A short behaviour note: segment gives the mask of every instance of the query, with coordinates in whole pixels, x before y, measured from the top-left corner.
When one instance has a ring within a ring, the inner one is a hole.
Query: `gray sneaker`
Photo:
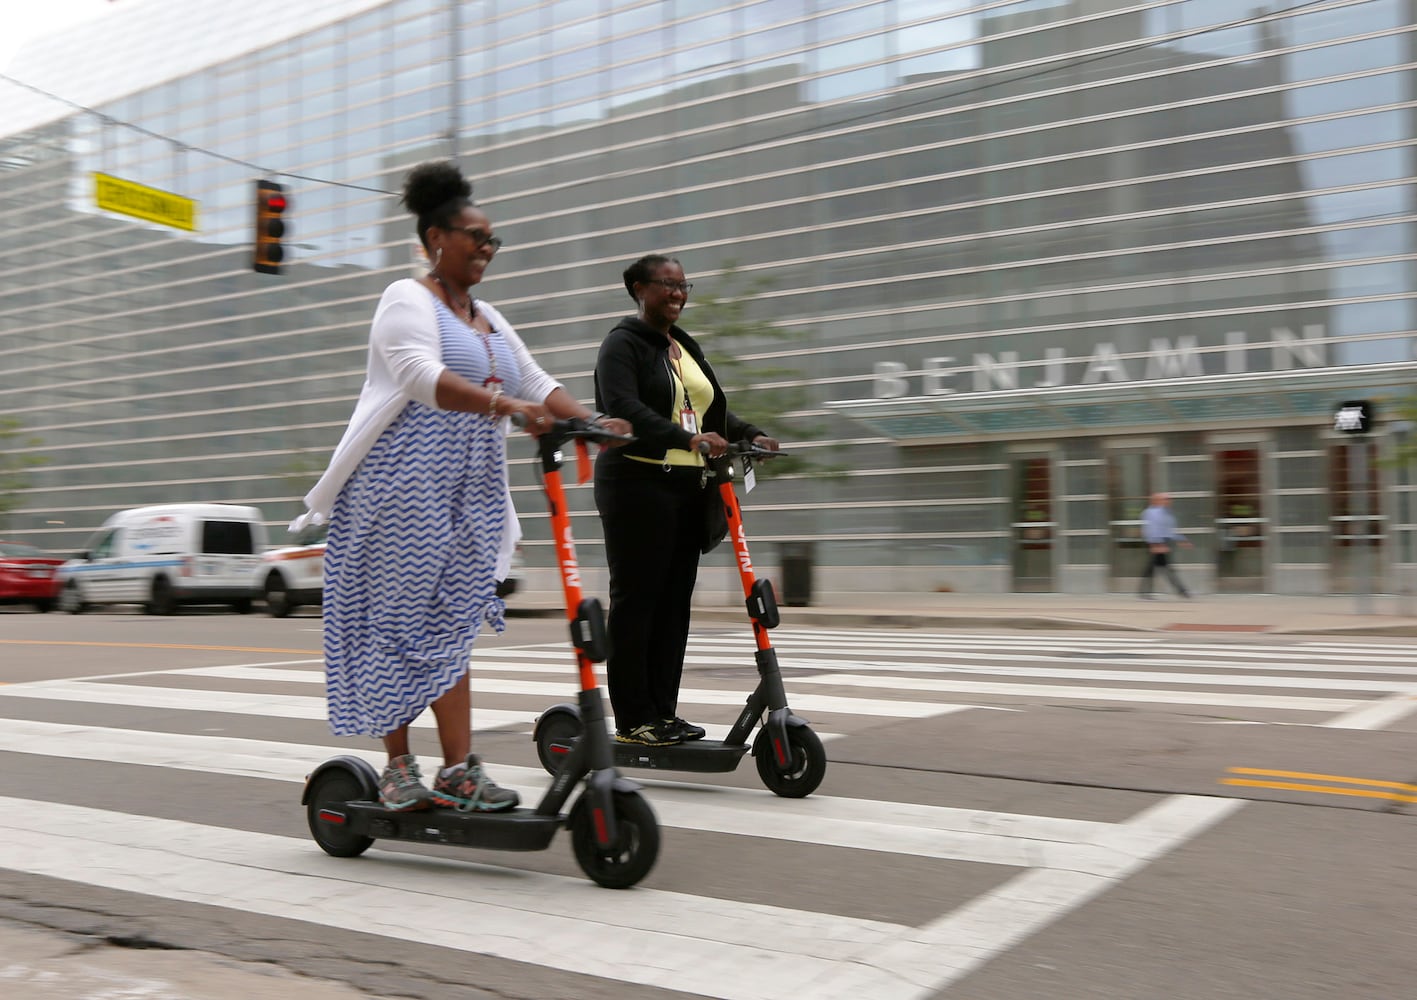
[[[394,811],[415,811],[429,808],[432,803],[431,793],[423,783],[417,761],[413,755],[402,755],[391,759],[381,775],[379,786],[379,799],[384,808]]]
[[[464,812],[479,811],[502,811],[514,808],[520,803],[519,794],[513,790],[500,788],[484,773],[479,756],[470,753],[465,763],[458,765],[446,776],[440,773],[435,781],[432,791],[433,802],[438,805],[452,807]]]

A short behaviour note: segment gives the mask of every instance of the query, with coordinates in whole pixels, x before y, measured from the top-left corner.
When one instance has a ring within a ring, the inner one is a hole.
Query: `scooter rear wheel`
[[[342,767],[334,767],[318,776],[310,787],[307,802],[307,820],[313,839],[327,854],[337,857],[356,857],[365,852],[374,842],[374,838],[349,832],[345,823],[334,823],[321,817],[326,808],[334,813],[342,813],[345,802],[365,800],[367,792],[354,774]]]
[[[647,801],[637,792],[614,791],[612,795],[617,835],[616,843],[609,848],[602,848],[596,841],[594,825],[586,795],[582,794],[571,810],[569,824],[573,848],[578,863],[587,876],[602,887],[616,889],[628,888],[638,883],[648,874],[656,861],[660,842],[660,834],[657,819]]]
[[[556,774],[562,761],[575,740],[582,736],[584,728],[579,718],[565,711],[557,711],[544,718],[538,730],[536,747],[539,760],[545,770],[552,775]]]
[[[782,797],[798,798],[807,796],[817,789],[824,777],[826,768],[826,757],[820,738],[808,726],[789,726],[787,730],[788,744],[787,750],[788,762],[785,768],[779,768],[769,730],[762,728],[754,742],[753,752],[759,776],[767,788]]]

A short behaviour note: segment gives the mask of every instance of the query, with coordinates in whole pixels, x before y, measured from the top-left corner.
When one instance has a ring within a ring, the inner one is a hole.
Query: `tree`
[[[330,452],[329,448],[297,447],[286,453],[286,460],[278,470],[278,474],[286,488],[292,491],[296,498],[302,498],[313,486],[325,470]]]
[[[1412,433],[1417,427],[1417,392],[1400,398],[1390,398],[1378,401],[1378,415],[1380,419],[1391,424],[1407,424],[1407,432],[1398,436],[1397,444],[1390,458],[1379,462],[1382,466],[1394,468],[1403,468],[1417,463],[1417,434]]]
[[[29,470],[48,461],[46,457],[20,452],[20,447],[35,447],[43,442],[37,437],[25,434],[21,421],[13,417],[2,417],[0,421],[0,522],[23,502],[20,493],[30,485]]]
[[[810,339],[810,330],[786,328],[755,316],[754,299],[773,287],[772,279],[766,276],[747,277],[738,272],[735,262],[725,262],[720,283],[724,292],[696,297],[690,324],[697,340],[713,343],[705,349],[719,379],[729,396],[731,408],[736,415],[767,430],[781,441],[808,439],[820,436],[820,427],[801,419],[783,415],[806,409],[810,403],[807,392],[800,386],[773,384],[799,374],[797,369],[743,357],[753,351]],[[767,475],[801,471],[815,464],[800,456],[787,456],[759,465],[760,473]]]

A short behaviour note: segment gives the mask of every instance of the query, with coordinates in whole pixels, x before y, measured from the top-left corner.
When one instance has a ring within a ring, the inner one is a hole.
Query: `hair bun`
[[[405,180],[402,201],[413,214],[421,218],[437,210],[455,198],[471,199],[472,185],[462,174],[456,165],[446,159],[418,164],[412,169]]]

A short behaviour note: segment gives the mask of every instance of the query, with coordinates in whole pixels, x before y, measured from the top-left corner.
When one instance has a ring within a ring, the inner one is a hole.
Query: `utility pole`
[[[1367,489],[1368,481],[1367,440],[1365,436],[1355,435],[1348,440],[1351,506],[1356,519],[1353,523],[1358,530],[1354,537],[1358,544],[1355,596],[1355,610],[1357,614],[1372,614],[1372,606],[1371,528],[1367,513]]]
[[[1351,523],[1356,529],[1349,538],[1359,546],[1355,557],[1355,612],[1361,615],[1372,614],[1372,592],[1371,544],[1374,538],[1367,510],[1368,488],[1367,436],[1375,421],[1375,412],[1371,402],[1364,400],[1343,402],[1335,412],[1333,430],[1349,435],[1347,450],[1348,483],[1350,496]]]

